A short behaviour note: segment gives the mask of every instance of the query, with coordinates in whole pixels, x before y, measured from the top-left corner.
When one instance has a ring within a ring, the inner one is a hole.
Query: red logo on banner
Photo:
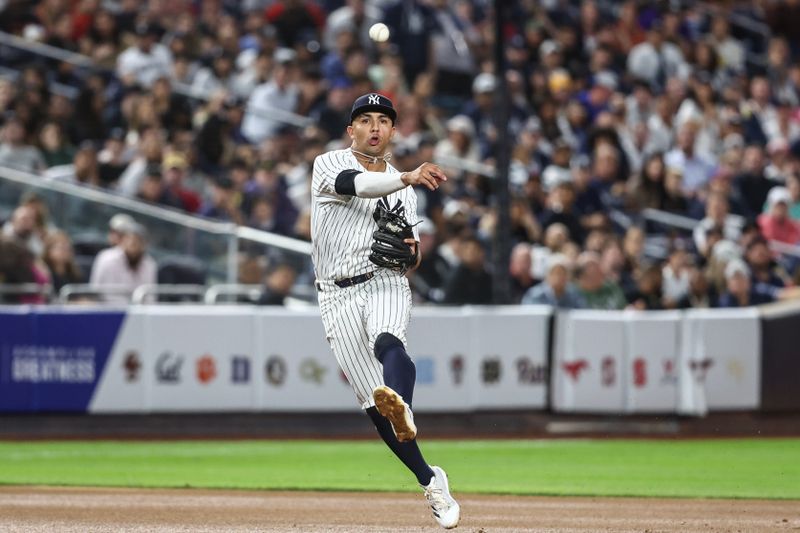
[[[607,356],[602,359],[601,367],[602,369],[602,386],[610,387],[614,385],[616,381],[616,363],[614,358],[610,356]]]
[[[573,380],[577,382],[579,378],[581,372],[589,367],[588,361],[584,359],[581,359],[576,361],[570,362],[566,362],[562,363],[562,368]]]
[[[643,357],[639,357],[634,360],[633,365],[633,382],[635,386],[640,388],[645,387],[647,383],[646,366],[646,361]]]
[[[216,376],[216,366],[213,357],[209,355],[204,355],[197,360],[197,375],[198,379],[201,383],[206,384],[213,380]]]

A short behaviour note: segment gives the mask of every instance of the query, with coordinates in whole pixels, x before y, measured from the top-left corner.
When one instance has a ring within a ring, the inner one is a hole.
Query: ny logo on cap
[[[368,101],[370,105],[380,105],[380,99],[379,95],[375,94],[372,94],[368,96]]]

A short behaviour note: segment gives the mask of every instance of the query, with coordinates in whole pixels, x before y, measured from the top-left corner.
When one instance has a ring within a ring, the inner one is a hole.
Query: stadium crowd
[[[7,46],[0,48],[0,165],[38,174],[44,180],[66,180],[191,213],[309,240],[310,170],[315,156],[328,149],[350,145],[344,131],[354,97],[375,90],[392,98],[398,110],[392,165],[409,170],[423,161],[441,161],[451,179],[435,193],[419,189],[423,263],[410,279],[418,301],[450,304],[491,303],[492,281],[489,253],[497,222],[493,179],[475,171],[475,163],[494,164],[498,137],[493,114],[500,97],[510,102],[512,251],[509,271],[515,302],[599,309],[649,309],[751,305],[794,296],[799,273],[797,255],[775,253],[770,242],[796,245],[800,239],[800,48],[800,0],[755,0],[748,2],[519,0],[504,27],[507,94],[499,94],[493,59],[493,14],[489,0],[280,0],[135,2],[127,0],[10,0],[0,4],[0,30],[92,58],[92,69]],[[89,278],[71,262],[70,236],[49,226],[41,201],[28,197],[4,224],[0,270],[8,281],[31,280],[61,283]],[[648,208],[694,220],[690,233],[643,215]],[[256,281],[277,267],[258,256],[245,261]],[[392,30],[389,42],[375,43],[367,30],[381,20]],[[287,111],[311,120],[284,121]]]

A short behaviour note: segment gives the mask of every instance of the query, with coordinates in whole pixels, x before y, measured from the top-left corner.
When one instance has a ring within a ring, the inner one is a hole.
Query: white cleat
[[[403,442],[412,440],[416,437],[417,431],[413,418],[412,411],[399,394],[389,387],[385,386],[377,386],[373,392],[373,397],[376,407],[380,414],[390,422],[393,430],[399,442]]]
[[[460,519],[460,506],[450,494],[447,477],[443,469],[437,466],[431,466],[434,476],[428,486],[423,486],[425,496],[432,510],[433,515],[439,525],[446,529],[451,529],[457,527]]]

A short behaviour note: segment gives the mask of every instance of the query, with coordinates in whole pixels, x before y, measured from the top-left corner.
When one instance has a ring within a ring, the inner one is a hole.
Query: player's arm
[[[335,187],[336,194],[354,196],[365,198],[378,198],[389,195],[410,185],[422,185],[431,190],[437,189],[440,183],[447,180],[446,175],[437,165],[425,162],[412,172],[397,173],[362,171],[350,169],[341,171],[336,178]]]

